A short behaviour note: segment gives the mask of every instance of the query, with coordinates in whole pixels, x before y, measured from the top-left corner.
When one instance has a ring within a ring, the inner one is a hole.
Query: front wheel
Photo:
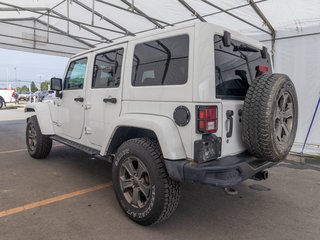
[[[52,146],[52,139],[50,139],[50,136],[42,134],[36,116],[31,116],[28,120],[27,124],[26,133],[26,143],[28,152],[31,157],[38,159],[46,158],[49,154],[51,150]]]
[[[161,222],[170,217],[177,207],[180,197],[180,184],[169,177],[164,164],[160,148],[157,142],[151,139],[143,138],[135,138],[127,141],[120,146],[116,154],[113,164],[112,177],[116,196],[121,207],[128,217],[139,224],[144,225],[149,225]]]

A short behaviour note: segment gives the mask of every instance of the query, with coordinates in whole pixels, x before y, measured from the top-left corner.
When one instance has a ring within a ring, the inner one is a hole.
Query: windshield
[[[215,50],[214,54],[215,60],[215,70],[216,92],[216,97],[223,99],[244,99],[248,89],[253,80],[264,72],[271,72],[271,64],[269,54],[266,59],[262,58],[260,49],[255,48],[236,40],[232,40],[229,47],[224,47],[222,40],[222,36],[218,35],[215,35],[214,40]]]

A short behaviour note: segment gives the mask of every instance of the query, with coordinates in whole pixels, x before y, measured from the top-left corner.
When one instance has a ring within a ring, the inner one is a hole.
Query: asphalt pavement
[[[269,170],[269,180],[258,182],[251,179],[234,187],[239,193],[235,195],[229,195],[219,188],[193,184],[182,184],[182,195],[178,209],[170,219],[164,223],[149,227],[140,226],[129,220],[122,212],[116,200],[111,184],[111,165],[101,160],[91,159],[89,155],[59,144],[55,144],[48,158],[43,160],[32,159],[27,153],[25,143],[25,135],[26,115],[21,108],[6,110],[0,110],[0,240],[9,240],[30,239],[34,240],[69,239],[122,239],[135,240],[150,239],[154,240],[167,239],[195,239],[199,240],[212,239],[257,239],[320,240],[320,160],[307,160],[302,164],[299,158],[292,156],[275,167]]]

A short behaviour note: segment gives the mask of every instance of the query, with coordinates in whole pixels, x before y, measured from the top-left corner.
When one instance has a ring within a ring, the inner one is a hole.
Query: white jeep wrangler
[[[50,151],[53,139],[113,163],[112,174],[115,193],[121,207],[128,217],[140,224],[147,225],[160,222],[168,218],[177,207],[180,195],[180,182],[196,182],[221,187],[230,187],[249,178],[260,180],[267,178],[266,169],[281,161],[288,153],[294,141],[297,125],[298,104],[294,85],[285,74],[272,74],[271,62],[267,49],[258,42],[218,26],[207,23],[193,23],[192,25],[168,28],[164,30],[159,30],[147,35],[141,35],[89,50],[71,58],[64,79],[51,78],[51,89],[56,91],[56,98],[50,102],[28,104],[24,110],[35,114],[27,120],[26,142],[30,156],[37,158],[46,158]]]

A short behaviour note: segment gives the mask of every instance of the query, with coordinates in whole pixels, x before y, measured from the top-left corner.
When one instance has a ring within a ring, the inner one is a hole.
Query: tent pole
[[[163,29],[164,27],[156,21],[150,17],[134,5],[134,3],[130,4],[129,2],[125,0],[120,0],[128,6],[132,8],[132,12],[136,11],[141,16],[142,16],[151,22],[158,28],[159,28]]]
[[[36,46],[36,21],[34,18],[33,23],[33,27],[34,25],[33,32],[33,47],[35,50]]]
[[[253,9],[266,25],[269,29],[271,31],[272,43],[272,50],[271,48],[272,56],[272,61],[274,65],[274,60],[275,46],[276,32],[269,20],[267,18],[260,9],[256,3],[252,0],[248,0],[249,2],[249,3]]]
[[[204,22],[206,22],[206,20],[194,9],[188,4],[183,0],[177,0],[186,8],[201,21]]]
[[[127,29],[115,22],[108,18],[103,14],[92,9],[85,4],[77,0],[72,0],[72,2],[80,6],[88,11],[92,12],[97,16],[113,25],[114,26],[122,30],[127,35],[135,36],[134,34]]]
[[[303,154],[303,152],[307,141],[311,130],[316,116],[317,112],[319,108],[320,102],[320,95],[314,112],[310,125],[309,126],[309,127],[306,137],[304,141],[304,142],[301,152],[301,157]]]
[[[206,0],[203,0],[201,1],[219,10],[221,12],[214,13],[216,14],[221,13],[225,13],[236,19],[245,23],[257,29],[270,35],[272,35],[273,34],[264,29],[251,23],[244,19],[239,17],[236,15],[230,12],[231,10],[240,8],[240,6],[237,8],[228,9],[224,9],[220,7],[213,3]],[[246,6],[248,5],[241,5],[241,7]],[[210,14],[213,15],[215,15],[214,14]],[[208,14],[207,16],[209,16]]]

